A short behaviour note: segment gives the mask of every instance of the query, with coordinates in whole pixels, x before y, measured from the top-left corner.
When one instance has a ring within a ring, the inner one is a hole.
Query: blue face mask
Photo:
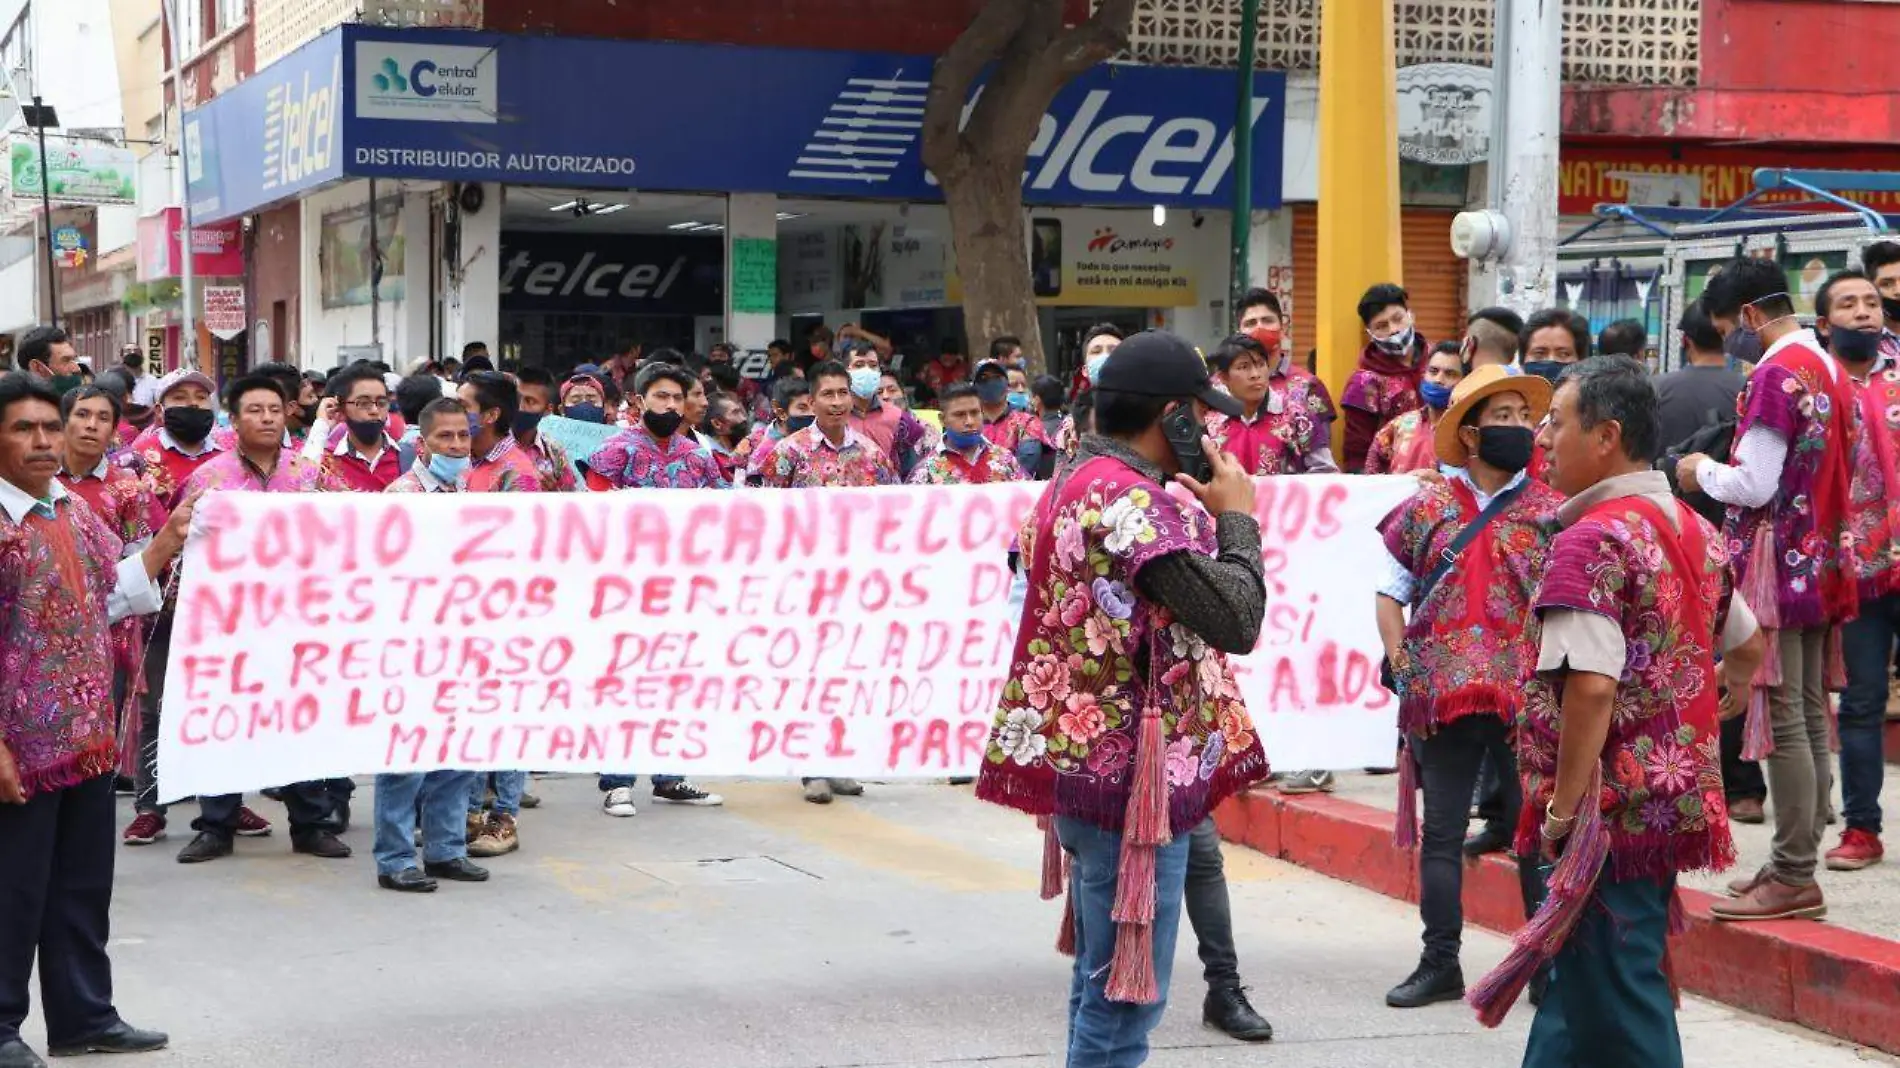
[[[868,400],[876,395],[881,379],[881,372],[873,368],[859,368],[850,371],[850,390],[858,398]]]
[[[1007,379],[990,378],[976,383],[975,387],[980,402],[987,406],[993,406],[1004,402],[1009,394]]]
[[[1097,383],[1102,369],[1109,358],[1108,353],[1088,360],[1085,366],[1085,375],[1091,384]]]
[[[567,406],[563,413],[567,418],[588,423],[601,424],[605,422],[605,409],[599,405],[586,403]]]
[[[1008,405],[1012,411],[1027,411],[1030,406],[1030,396],[1025,392],[1009,392],[1007,396]]]
[[[482,425],[481,418],[479,413],[468,413],[468,420],[471,437],[477,436],[481,433]]]
[[[1426,381],[1419,384],[1419,390],[1421,397],[1427,406],[1438,411],[1447,409],[1451,400],[1452,391],[1450,387]]]
[[[980,430],[972,431],[960,431],[945,429],[944,434],[944,440],[954,449],[958,451],[967,451],[986,443],[986,439]]]
[[[469,468],[470,460],[466,457],[450,457],[439,454],[433,454],[429,457],[428,468],[431,475],[443,484],[456,485]]]

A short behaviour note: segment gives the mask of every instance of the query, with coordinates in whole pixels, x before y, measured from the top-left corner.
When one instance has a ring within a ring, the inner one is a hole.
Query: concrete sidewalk
[[[1710,894],[1687,886],[1683,894],[1691,930],[1674,943],[1673,961],[1684,989],[1733,1005],[1894,1053],[1900,1051],[1900,943],[1839,924],[1800,920],[1745,924],[1722,923],[1709,916]],[[1233,800],[1218,814],[1224,836],[1268,854],[1403,900],[1417,901],[1417,856],[1391,844],[1397,777],[1345,777],[1338,796],[1324,794],[1287,797],[1265,788]],[[1515,931],[1524,922],[1514,863],[1494,855],[1467,868],[1464,893],[1467,922],[1505,932]],[[1758,863],[1766,848],[1763,828],[1742,828],[1744,857]],[[1893,879],[1886,865],[1851,875],[1828,873],[1830,897],[1835,882],[1845,878]],[[1872,918],[1880,915],[1865,905],[1848,911]],[[1870,883],[1860,891],[1877,894],[1879,883]]]

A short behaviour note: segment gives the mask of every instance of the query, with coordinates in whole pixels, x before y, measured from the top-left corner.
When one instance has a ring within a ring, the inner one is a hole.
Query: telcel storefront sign
[[[473,181],[605,189],[770,192],[784,195],[938,201],[943,195],[920,158],[931,57],[346,25],[333,30],[186,116],[193,205],[206,220],[242,214],[336,176]],[[1230,204],[1234,171],[1233,75],[1227,71],[1102,64],[1073,79],[1053,98],[1030,149],[1022,195],[1032,205],[1220,207]],[[1252,202],[1263,210],[1280,204],[1286,79],[1277,71],[1254,74]],[[603,120],[602,102],[665,102],[617,108]]]

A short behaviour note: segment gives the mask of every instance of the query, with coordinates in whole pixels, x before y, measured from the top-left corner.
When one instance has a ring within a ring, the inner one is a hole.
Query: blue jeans
[[[1682,1068],[1683,1058],[1673,999],[1662,966],[1669,899],[1674,890],[1674,879],[1664,884],[1648,878],[1614,882],[1607,864],[1584,914],[1554,959],[1550,982],[1531,1029],[1522,1068]]]
[[[1156,898],[1153,943],[1159,1000],[1151,1006],[1108,1001],[1105,991],[1116,942],[1116,926],[1111,918],[1117,885],[1122,836],[1074,818],[1058,817],[1056,827],[1061,846],[1072,856],[1070,892],[1074,900],[1076,954],[1070,1000],[1067,1068],[1133,1068],[1145,1062],[1149,1049],[1148,1036],[1161,1019],[1167,999],[1179,925],[1191,835],[1183,833],[1158,850],[1156,861]]]
[[[465,823],[466,798],[482,777],[470,771],[442,770],[423,773],[379,774],[375,780],[374,811],[375,834],[374,851],[378,875],[392,875],[417,865],[413,836],[419,808],[424,841],[423,858],[428,863],[448,862],[466,856]]]
[[[619,788],[631,788],[636,786],[638,774],[601,774],[598,779],[598,790],[604,793]],[[651,775],[650,779],[653,787],[657,788],[684,781],[684,776],[670,775]]]
[[[1896,636],[1900,631],[1900,594],[1890,594],[1861,604],[1859,617],[1843,626],[1840,640],[1848,685],[1839,702],[1839,765],[1845,826],[1880,834],[1883,828],[1880,796],[1884,775],[1884,727]]]
[[[518,816],[521,808],[521,796],[525,791],[528,775],[527,771],[498,771],[490,773],[473,773],[468,792],[467,812],[480,812],[484,804],[488,779],[492,773],[496,798],[492,811],[498,815]]]

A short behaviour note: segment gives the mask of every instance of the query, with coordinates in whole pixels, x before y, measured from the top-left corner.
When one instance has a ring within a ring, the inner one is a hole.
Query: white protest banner
[[[317,778],[445,767],[762,776],[832,775],[879,779],[974,774],[1015,644],[1005,552],[1042,485],[824,490],[647,491],[564,495],[297,495],[217,493],[199,505],[207,530],[188,545],[166,684],[158,766],[162,798],[231,792]],[[1279,768],[1364,766],[1391,760],[1396,704],[1377,684],[1379,645],[1372,617],[1378,518],[1412,490],[1411,478],[1309,477],[1259,480],[1268,606],[1260,647],[1235,666],[1270,757]]]

